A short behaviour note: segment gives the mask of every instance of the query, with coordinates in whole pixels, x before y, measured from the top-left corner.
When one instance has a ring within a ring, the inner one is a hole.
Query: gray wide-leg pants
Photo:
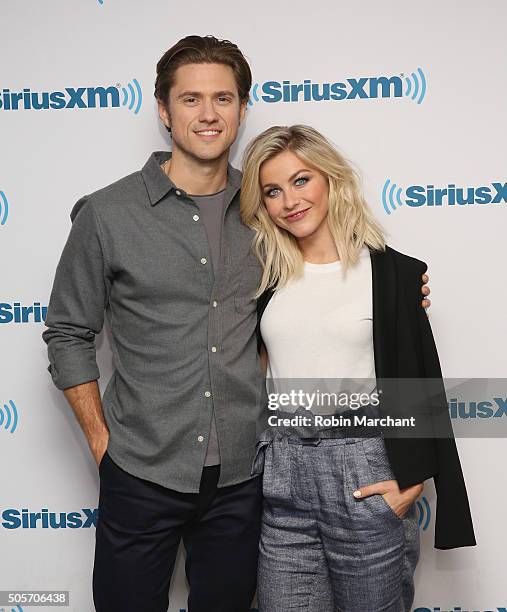
[[[264,503],[261,534],[258,585],[259,612],[288,612],[294,610],[313,612],[408,612],[414,600],[413,574],[419,557],[419,531],[415,503],[403,518],[399,518],[380,494],[357,500],[351,494],[360,486],[394,478],[381,437],[307,439],[277,435],[273,441],[259,443],[258,455],[264,453],[264,472],[263,481]]]

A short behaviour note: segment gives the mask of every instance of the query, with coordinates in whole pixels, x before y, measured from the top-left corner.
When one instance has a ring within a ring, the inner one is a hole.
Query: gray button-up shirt
[[[206,232],[196,203],[170,180],[159,165],[171,156],[166,152],[153,152],[143,169],[78,200],[71,213],[72,227],[56,271],[43,337],[48,346],[49,370],[55,384],[60,390],[99,378],[94,336],[102,330],[105,313],[111,329],[114,370],[102,400],[105,419],[110,432],[108,451],[113,460],[129,473],[182,492],[198,492],[214,407],[221,459],[220,486],[230,485],[250,479],[258,424],[264,405],[265,389],[256,348],[256,305],[252,297],[260,281],[261,269],[251,249],[253,232],[241,223],[239,209],[240,172],[229,165],[220,265],[215,279]]]

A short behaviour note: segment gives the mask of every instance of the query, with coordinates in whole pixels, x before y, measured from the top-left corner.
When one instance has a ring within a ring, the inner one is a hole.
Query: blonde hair
[[[254,251],[263,267],[263,275],[255,297],[260,296],[265,289],[281,287],[293,276],[300,276],[303,271],[303,258],[295,237],[289,232],[278,226],[271,220],[265,207],[259,178],[261,165],[266,161],[287,150],[293,151],[303,162],[326,177],[329,185],[328,222],[344,270],[356,262],[360,251],[365,245],[374,250],[385,250],[385,241],[383,229],[375,219],[359,188],[359,177],[351,165],[322,134],[310,126],[302,125],[274,126],[264,131],[250,142],[245,151],[243,159],[243,177],[240,200],[242,222],[255,231]]]

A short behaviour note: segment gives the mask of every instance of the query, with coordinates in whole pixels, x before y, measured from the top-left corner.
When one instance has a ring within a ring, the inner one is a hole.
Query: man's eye
[[[197,100],[196,99],[195,97],[188,97],[190,98],[185,98],[185,103],[193,103]]]
[[[219,102],[223,103],[227,103],[231,101],[232,100],[228,97],[220,97],[218,98]]]

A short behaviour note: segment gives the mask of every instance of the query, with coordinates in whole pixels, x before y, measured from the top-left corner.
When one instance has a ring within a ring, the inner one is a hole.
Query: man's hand
[[[429,277],[426,273],[422,275],[423,285],[421,291],[424,296],[428,296],[430,293],[430,289],[427,285],[428,281],[429,281]],[[425,297],[422,301],[422,307],[425,308],[429,307],[431,304],[431,300]]]
[[[107,449],[108,444],[109,440],[109,434],[95,441],[91,450],[98,467]]]
[[[385,500],[399,518],[403,518],[411,505],[422,492],[424,487],[423,482],[404,489],[399,489],[398,484],[396,480],[387,480],[367,485],[352,493],[356,499],[362,499],[371,495],[379,494],[383,496]]]
[[[64,394],[72,408],[85,435],[90,449],[95,460],[98,466],[104,454],[108,444],[109,438],[109,431],[103,415],[101,399],[100,393],[97,381],[95,380],[64,389]]]

